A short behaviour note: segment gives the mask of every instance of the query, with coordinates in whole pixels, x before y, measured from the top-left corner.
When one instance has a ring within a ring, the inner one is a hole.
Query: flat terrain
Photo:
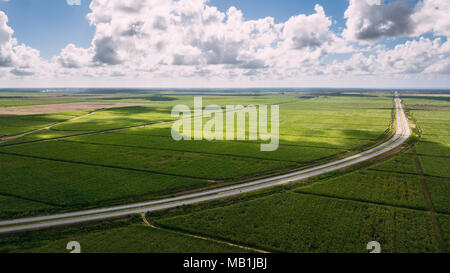
[[[176,142],[169,136],[173,118],[169,115],[173,105],[184,104],[192,106],[194,96],[171,93],[148,97],[124,94],[94,99],[105,101],[143,103],[157,100],[157,104],[103,110],[78,119],[72,118],[85,115],[90,111],[32,116],[3,117],[0,135],[18,134],[56,123],[50,129],[40,131],[0,144],[0,168],[8,171],[0,173],[0,219],[12,219],[24,216],[34,216],[148,200],[241,182],[247,179],[286,172],[337,159],[366,149],[386,139],[392,131],[392,94],[375,93],[303,95],[299,94],[227,96],[214,95],[204,96],[204,104],[236,105],[280,104],[280,149],[272,153],[260,153],[260,141],[204,141]],[[67,252],[64,245],[73,240],[81,241],[84,252],[230,252],[258,250],[273,252],[367,252],[366,246],[369,241],[379,241],[384,252],[441,252],[449,250],[450,226],[449,221],[450,165],[450,117],[448,96],[421,96],[406,96],[404,102],[419,141],[409,143],[400,153],[362,166],[287,187],[262,191],[238,197],[148,214],[147,221],[159,228],[149,226],[138,217],[92,225],[18,234],[13,236],[0,236],[0,252]],[[27,123],[13,122],[13,118],[27,120],[35,118],[40,121]],[[18,103],[8,99],[10,104]]]
[[[170,114],[173,106],[180,104],[193,105],[193,96],[151,96],[152,101],[159,100],[157,105],[127,107],[99,111],[74,119],[59,119],[47,130],[42,130],[1,144],[0,152],[2,169],[9,170],[1,173],[0,195],[10,198],[29,200],[52,207],[39,208],[31,210],[24,206],[22,211],[5,209],[0,212],[0,218],[7,219],[14,216],[39,215],[47,210],[51,212],[96,207],[154,199],[188,191],[240,182],[250,178],[281,173],[337,158],[357,152],[386,138],[392,121],[392,97],[384,96],[359,97],[329,96],[306,98],[297,95],[281,96],[274,95],[254,96],[204,96],[204,105],[215,104],[222,105],[240,105],[280,104],[280,147],[276,152],[264,153],[260,151],[261,141],[174,141],[171,136],[172,118]],[[22,127],[11,118],[32,118],[36,116],[22,117],[4,117],[5,128],[11,127],[18,134],[40,126],[48,126],[48,122]],[[116,96],[110,100],[102,98],[106,101],[142,103],[149,100],[144,97]],[[78,117],[82,113],[76,112],[73,116]]]
[[[231,253],[248,252],[248,250],[222,243],[187,236],[174,232],[156,229],[145,225],[138,218],[140,217],[91,225],[83,228],[75,228],[58,230],[57,234],[51,231],[35,233],[28,233],[25,239],[20,236],[11,235],[6,238],[0,238],[0,252],[41,253],[69,252],[66,248],[68,242],[76,238],[82,247],[81,251],[84,253],[127,253],[131,252],[150,253],[172,253],[176,252],[185,253]],[[17,245],[23,245],[19,249]]]

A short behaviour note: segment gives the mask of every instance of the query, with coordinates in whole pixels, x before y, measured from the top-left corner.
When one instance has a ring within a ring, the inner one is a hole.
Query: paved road
[[[388,141],[374,148],[347,158],[315,167],[270,178],[262,179],[256,181],[190,194],[172,198],[127,205],[69,213],[48,216],[28,218],[5,221],[0,221],[0,234],[30,230],[41,229],[58,226],[74,224],[107,219],[147,212],[155,211],[214,200],[240,195],[246,193],[282,185],[328,173],[354,165],[372,159],[388,152],[398,147],[408,140],[411,135],[411,132],[398,94],[396,94],[395,102],[397,127],[396,134]]]

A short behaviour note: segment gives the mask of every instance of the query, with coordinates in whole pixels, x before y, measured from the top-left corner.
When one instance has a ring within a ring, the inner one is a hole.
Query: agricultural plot
[[[429,192],[431,196],[434,209],[438,212],[450,214],[450,179],[439,178],[435,177],[425,177],[425,181]]]
[[[137,107],[129,107],[113,109],[110,109],[98,112],[86,118],[58,125],[54,127],[55,130],[70,131],[98,131],[135,126],[173,120],[171,117],[170,109],[164,108],[160,108],[157,106],[141,106]]]
[[[17,196],[24,199],[28,199],[47,204],[52,204],[56,209],[63,210],[88,207],[103,204],[131,201],[129,200],[151,199],[156,197],[199,188],[211,185],[211,182],[196,179],[184,178],[119,169],[85,165],[29,158],[0,154],[0,168],[7,171],[0,172],[0,194]],[[17,207],[18,214],[27,214],[30,205],[24,204]],[[1,218],[9,215],[2,215],[4,211],[3,207],[8,202],[2,203]]]
[[[156,220],[157,224],[164,227],[212,236],[273,251],[286,252],[328,253],[341,252],[366,252],[367,243],[374,240],[379,241],[383,247],[383,252],[438,252],[438,247],[428,212],[389,207],[344,200],[333,199],[295,193],[284,193],[219,208],[211,209],[186,215]]]
[[[393,173],[386,173],[378,171],[373,171],[363,170],[351,174],[317,183],[307,187],[298,189],[298,192],[341,198],[344,199],[357,200],[382,204],[420,209],[426,209],[426,205],[420,182],[418,176],[414,175]]]
[[[344,152],[347,150],[332,148],[322,148],[318,143],[307,143],[291,146],[281,145],[277,151],[269,153],[262,153],[260,150],[260,142],[218,141],[209,142],[207,141],[184,141],[176,142],[169,136],[160,136],[141,134],[143,132],[152,132],[148,127],[144,129],[136,129],[132,131],[137,133],[120,132],[72,138],[70,140],[76,142],[81,142],[112,145],[118,145],[133,146],[138,149],[143,148],[165,149],[183,152],[192,152],[213,154],[262,159],[274,161],[287,161],[301,163],[305,163],[325,157],[331,156],[340,152]]]
[[[384,172],[394,172],[398,173],[417,174],[417,170],[415,161],[413,155],[410,150],[406,152],[398,155],[397,155],[393,158],[385,162],[374,165],[369,168],[369,170],[374,170]]]
[[[448,142],[448,137],[438,137],[426,135],[424,135],[421,140],[416,146],[416,150],[418,154],[418,155],[423,156],[436,157],[440,157],[447,158],[450,153],[450,147],[447,147],[441,144],[442,143]]]
[[[171,136],[171,120],[171,110],[174,105],[185,104],[192,107],[194,96],[143,96],[119,94],[111,97],[93,98],[88,101],[127,102],[144,102],[155,101],[157,105],[102,110],[81,118],[62,123],[47,130],[40,131],[5,143],[0,148],[0,156],[6,159],[0,163],[1,169],[9,170],[1,173],[0,193],[13,194],[23,198],[31,198],[44,204],[53,204],[52,210],[64,210],[120,203],[158,197],[216,185],[220,182],[235,182],[262,175],[282,172],[338,157],[352,150],[360,150],[362,146],[373,145],[379,137],[383,137],[391,122],[392,106],[392,96],[357,96],[353,97],[323,96],[305,99],[297,95],[231,96],[204,96],[204,105],[280,105],[280,146],[277,151],[263,154],[260,150],[261,141],[174,141]],[[57,141],[25,143],[62,137],[70,137]],[[20,214],[27,214],[27,206],[19,206]],[[123,129],[123,128],[150,124],[145,127]],[[114,132],[104,132],[112,129],[122,129]],[[23,143],[16,146],[7,145]]]
[[[434,210],[447,215],[438,215],[438,218],[447,249],[449,249],[450,227],[450,223],[448,214],[450,213],[450,178],[450,98],[448,97],[432,97],[408,98],[406,102],[418,124],[422,132],[422,137],[416,148],[425,177],[424,178],[428,192],[429,192]]]
[[[450,178],[450,156],[449,158],[443,157],[425,156],[421,156],[420,158],[422,166],[423,166],[424,174],[426,175],[435,176],[439,177]]]
[[[13,235],[0,237],[0,253],[67,253],[71,251],[65,250],[68,242],[75,240],[81,244],[81,249],[83,253],[171,253],[236,253],[245,252],[246,250],[240,248],[214,242],[196,238],[189,237],[173,232],[155,229],[144,225],[139,219],[133,220],[124,219],[119,221],[106,223],[91,227],[63,229],[59,231],[42,231],[34,234],[28,233],[25,241],[22,236]]]
[[[24,212],[30,212],[34,213],[43,212],[52,208],[53,206],[41,202],[37,202],[20,198],[16,196],[8,196],[0,193],[0,205],[1,209],[0,218],[7,218],[19,215]]]
[[[402,97],[408,106],[414,106],[414,108],[419,108],[417,107],[426,108],[432,106],[449,106],[450,101],[450,97],[448,96],[429,96],[425,95],[421,96],[406,96],[408,95],[402,96]]]
[[[0,147],[4,146],[3,147],[12,145],[29,143],[42,141],[52,139],[58,139],[63,137],[67,137],[77,135],[92,133],[93,132],[85,131],[76,131],[78,132],[70,131],[66,131],[54,130],[50,128],[51,129],[46,129],[37,131],[15,139],[12,139],[2,143],[0,143]]]
[[[450,252],[450,216],[448,215],[439,215],[437,216],[440,224],[441,229],[443,232],[443,234],[446,246],[447,246],[447,252]]]
[[[294,165],[290,162],[272,161],[248,158],[230,157],[226,157],[220,155],[170,151],[164,151],[152,149],[145,149],[137,147],[129,147],[79,143],[75,142],[58,141],[56,142],[45,142],[28,145],[24,145],[4,148],[1,152],[37,157],[61,161],[82,163],[86,165],[101,166],[107,166],[119,168],[133,169],[168,175],[214,180],[218,179],[223,180],[244,177],[252,174],[255,175],[275,169],[285,169]]]
[[[38,96],[40,97],[28,98],[11,98],[3,97],[0,101],[0,107],[4,107],[25,106],[39,105],[50,104],[67,103],[78,102],[82,102],[89,101],[86,99],[64,98],[53,98],[47,97],[47,98]],[[3,93],[2,96],[4,96]],[[29,94],[26,95],[29,96]]]
[[[44,115],[22,116],[0,116],[0,137],[7,136],[12,136],[38,129],[50,125],[61,122],[66,121],[75,117],[87,113],[85,112],[74,112],[72,113],[60,114]]]

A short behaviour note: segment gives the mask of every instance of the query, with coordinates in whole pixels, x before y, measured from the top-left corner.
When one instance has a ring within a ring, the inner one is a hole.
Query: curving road
[[[401,103],[398,93],[396,93],[395,103],[397,127],[396,133],[390,140],[374,148],[347,158],[315,167],[270,178],[262,179],[251,182],[190,194],[160,200],[127,205],[69,213],[48,216],[19,219],[0,222],[0,234],[47,228],[66,225],[102,220],[124,216],[167,209],[192,204],[215,200],[282,185],[328,173],[354,165],[375,158],[392,150],[398,147],[407,141],[411,135],[411,131]]]

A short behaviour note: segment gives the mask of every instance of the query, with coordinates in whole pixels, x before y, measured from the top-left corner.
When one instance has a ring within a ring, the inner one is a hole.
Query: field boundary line
[[[380,140],[379,138],[375,139],[371,139],[351,138],[344,138],[346,137],[340,139],[343,139],[358,140],[365,141],[366,144],[361,145],[356,147],[346,148],[332,147],[328,147],[308,145],[303,145],[284,143],[280,138],[280,146],[299,147],[306,147],[326,149],[335,150],[345,150],[354,149],[367,144],[376,145]],[[120,133],[117,131],[113,132],[110,133],[114,134],[119,135],[125,135],[145,137],[150,137],[167,138],[171,139],[172,137],[170,136],[150,134],[136,134]],[[251,142],[247,141],[239,140],[233,140],[233,142],[240,143],[252,144],[256,145],[260,145],[260,143]],[[312,137],[316,137],[338,139],[337,137],[314,136],[301,135],[297,135],[297,136]],[[285,136],[295,136],[295,135],[283,135]],[[382,136],[386,133],[384,133],[379,136]],[[283,136],[281,133],[280,136]]]
[[[92,132],[74,135],[58,137],[54,138],[44,139],[25,142],[21,143],[17,143],[2,145],[0,145],[0,148],[5,147],[17,146],[42,142],[47,142],[54,141],[71,138],[76,137],[101,134],[112,132],[125,130],[129,129],[142,128],[156,125],[169,124],[176,122],[178,120],[172,119],[174,120],[163,120],[156,122],[148,123],[144,123],[140,125],[128,126],[119,128],[115,128],[107,129],[99,131]],[[199,116],[191,116],[184,119],[193,119],[191,120],[202,118],[205,116],[201,115]],[[109,110],[105,108],[106,109],[98,109],[92,112],[85,115],[88,115],[92,114],[100,111]],[[291,103],[289,101],[277,103],[278,105]],[[70,121],[69,119],[65,121],[61,123],[64,123]],[[51,126],[50,128],[60,124],[60,123]],[[5,143],[0,140],[0,144]],[[39,129],[42,130],[47,128],[47,127]],[[237,110],[233,110],[230,112],[234,112]],[[225,111],[225,113],[227,112],[229,111]],[[121,108],[116,108],[119,109]]]
[[[331,161],[311,168],[285,174],[267,178],[255,180],[248,182],[185,195],[153,201],[97,209],[87,210],[70,213],[52,215],[37,217],[0,221],[0,233],[7,233],[46,228],[50,227],[75,224],[115,218],[146,212],[160,211],[172,208],[195,204],[237,196],[253,192],[290,184],[295,182],[330,173],[360,164],[392,152],[403,146],[411,138],[411,130],[397,91],[394,99],[395,103],[393,114],[396,118],[395,134],[380,145],[345,158],[344,159]]]
[[[417,171],[419,174],[419,179],[421,183],[424,196],[428,209],[430,213],[431,220],[436,238],[438,242],[441,253],[446,253],[447,251],[446,245],[443,236],[442,230],[439,222],[436,216],[436,212],[434,208],[431,196],[428,190],[423,172],[422,164],[421,164],[419,156],[417,155],[415,147],[412,148],[414,158],[416,165]]]
[[[169,232],[177,234],[188,237],[202,240],[216,243],[232,247],[236,247],[248,251],[252,251],[258,253],[262,253],[266,254],[270,253],[270,252],[252,247],[239,244],[232,242],[203,235],[194,234],[187,231],[182,231],[178,229],[175,229],[164,227],[150,223],[146,218],[144,212],[141,216],[143,220],[145,225],[152,228]]]
[[[67,122],[78,120],[104,110],[105,109],[99,109],[92,111],[85,114],[68,119],[67,120],[50,124],[44,127],[39,128],[26,132],[21,133],[17,135],[9,136],[5,136],[1,138],[0,139],[0,144],[6,143],[12,140],[20,139],[21,138],[27,136],[31,134],[45,130],[49,130],[53,127],[63,124]]]
[[[57,207],[64,208],[65,206],[53,203],[37,200],[24,197],[17,195],[6,193],[0,192],[0,196],[8,197],[10,198],[14,198],[26,201],[43,204],[46,205],[54,207]]]
[[[181,175],[165,173],[161,172],[148,170],[138,169],[124,167],[107,165],[99,164],[84,162],[68,160],[60,159],[49,158],[36,156],[19,154],[1,151],[0,150],[0,154],[21,157],[43,160],[58,162],[74,164],[89,166],[95,167],[99,167],[124,170],[139,172],[155,174],[167,176],[186,178],[201,180],[212,183],[210,178],[190,176],[186,175]],[[219,178],[213,181],[221,181]],[[224,180],[226,179],[221,179]]]
[[[185,150],[181,150],[164,148],[148,147],[143,146],[125,145],[120,144],[98,143],[82,141],[66,140],[65,140],[61,140],[61,142],[74,143],[87,144],[91,145],[106,146],[118,147],[131,148],[136,148],[150,150],[165,151],[185,153],[188,153],[204,155],[211,155],[231,157],[240,158],[244,158],[262,160],[268,161],[287,162],[291,163],[304,164],[302,163],[297,161],[283,160],[274,159],[257,157],[238,155],[227,154],[217,153],[202,152]]]
[[[389,204],[381,202],[371,201],[362,199],[346,197],[341,197],[332,195],[316,193],[306,192],[299,190],[291,190],[290,192],[302,195],[310,195],[325,198],[332,199],[336,199],[344,201],[348,201],[362,203],[366,204],[373,205],[388,207],[401,209],[405,209],[423,212],[427,212],[427,208],[423,208],[406,206],[401,205]]]
[[[405,172],[399,171],[387,170],[375,169],[375,168],[373,169],[369,167],[370,168],[364,170],[375,172],[383,172],[395,174],[402,175],[411,175],[418,176],[418,174],[417,173]]]

